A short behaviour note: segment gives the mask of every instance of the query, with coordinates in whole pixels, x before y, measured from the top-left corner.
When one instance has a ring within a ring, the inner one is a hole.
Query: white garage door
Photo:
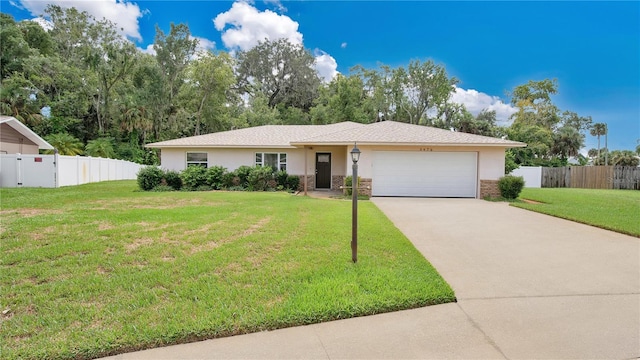
[[[374,151],[373,162],[372,196],[404,196],[427,197],[475,197],[477,185],[477,152],[416,152],[394,151]]]

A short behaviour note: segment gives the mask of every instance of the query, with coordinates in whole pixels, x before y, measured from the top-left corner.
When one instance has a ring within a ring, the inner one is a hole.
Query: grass
[[[562,188],[525,188],[520,195],[520,199],[528,199],[541,203],[536,204],[521,202],[515,202],[510,205],[563,218],[630,235],[640,237],[640,191],[630,190],[609,190]]]
[[[91,358],[158,346],[365,315],[455,301],[453,290],[412,245],[370,201],[360,203],[359,262],[351,263],[351,203],[347,201],[314,199],[282,193],[215,192],[138,192],[133,181],[117,181],[54,189],[1,189],[0,310],[10,310],[0,317],[0,359],[33,358]]]

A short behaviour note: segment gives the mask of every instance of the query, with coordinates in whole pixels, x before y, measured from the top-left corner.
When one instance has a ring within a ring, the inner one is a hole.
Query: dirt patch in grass
[[[148,198],[140,198],[138,199],[127,199],[105,200],[100,200],[93,203],[95,206],[90,209],[95,210],[110,210],[126,208],[129,209],[154,209],[156,210],[171,209],[190,206],[216,206],[228,204],[227,202],[221,201],[206,201],[200,198],[176,199],[172,199],[170,202],[160,198],[152,200]]]
[[[132,243],[125,245],[125,247],[129,253],[137,249],[142,246],[146,246],[154,243],[154,240],[150,238],[138,238],[140,239],[135,239]]]
[[[23,208],[19,209],[5,210],[0,211],[0,216],[4,217],[5,216],[15,215],[19,215],[19,217],[32,217],[42,215],[62,214],[64,212],[61,210],[44,209],[30,208]]]
[[[526,203],[533,204],[543,204],[545,203],[533,200],[527,199],[519,199]]]
[[[241,232],[222,239],[218,239],[217,241],[210,241],[198,246],[194,246],[191,250],[191,255],[199,252],[204,251],[212,250],[220,246],[225,243],[233,242],[234,241],[248,236],[253,234],[257,232],[261,229],[271,221],[271,217],[265,217],[260,220]],[[201,229],[208,227],[205,224]]]
[[[271,217],[267,217],[262,219],[261,219],[256,223],[251,225],[248,229],[243,232],[242,237],[245,237],[251,235],[261,229],[267,224],[271,221]]]

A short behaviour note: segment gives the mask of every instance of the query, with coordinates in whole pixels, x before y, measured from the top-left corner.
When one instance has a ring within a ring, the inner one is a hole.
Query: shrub
[[[252,168],[247,178],[248,188],[251,191],[262,191],[267,190],[268,182],[273,179],[273,172],[272,168],[268,166],[266,167],[256,166]]]
[[[188,166],[180,175],[183,185],[190,190],[194,190],[202,186],[207,186],[206,181],[206,173],[207,169],[201,166]]]
[[[175,189],[173,187],[166,185],[161,184],[153,188],[151,191],[158,192],[164,192],[175,191]]]
[[[169,170],[164,173],[163,177],[165,184],[175,190],[180,190],[182,187],[182,181],[178,172]]]
[[[205,184],[206,185],[199,185],[198,187],[194,188],[194,191],[210,191],[213,189],[210,186]]]
[[[278,186],[283,186],[281,187],[286,188],[287,186],[287,180],[289,176],[288,175],[286,171],[282,170],[278,171],[277,171],[274,176]]]
[[[225,182],[226,182],[225,174],[227,173],[227,169],[221,166],[214,166],[206,169],[206,183],[214,189],[219,190],[225,187],[227,187]]]
[[[524,180],[522,176],[517,176],[507,175],[499,179],[498,186],[502,197],[508,199],[515,199],[518,197],[524,186]]]
[[[249,175],[254,168],[244,165],[236,169],[233,173],[234,177],[236,177],[239,179],[236,181],[234,181],[234,186],[237,186],[248,187],[248,179]]]
[[[294,191],[297,191],[299,187],[300,183],[300,177],[298,176],[292,175],[288,175],[286,181],[286,186],[285,184],[284,188]]]
[[[352,176],[347,176],[345,179],[345,187],[347,195],[352,195]],[[359,176],[357,184],[359,187],[361,178]]]
[[[223,178],[223,188],[227,188],[227,189],[233,186],[234,186],[234,179],[236,178],[234,174],[232,172],[228,172],[228,171],[224,173]],[[239,182],[239,177],[238,179],[238,184]]]
[[[148,166],[141,169],[140,170],[137,175],[137,181],[140,188],[145,191],[149,191],[161,184],[163,177],[163,171],[159,168],[155,166]]]

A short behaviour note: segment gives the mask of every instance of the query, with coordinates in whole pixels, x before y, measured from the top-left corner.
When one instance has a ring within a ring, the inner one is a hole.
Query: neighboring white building
[[[0,115],[0,154],[39,154],[39,150],[53,150],[53,146],[43,139],[14,117],[8,116]]]
[[[233,171],[240,166],[268,165],[300,177],[307,189],[339,189],[345,177],[351,175],[352,162],[349,154],[356,142],[361,152],[358,175],[361,179],[361,184],[372,196],[461,197],[481,198],[488,195],[498,195],[497,182],[504,173],[505,149],[527,145],[519,142],[390,121],[368,124],[348,122],[326,125],[270,125],[215,133],[148,144],[147,147],[161,149],[161,164],[162,168],[180,171],[191,165],[213,166],[219,165]]]

